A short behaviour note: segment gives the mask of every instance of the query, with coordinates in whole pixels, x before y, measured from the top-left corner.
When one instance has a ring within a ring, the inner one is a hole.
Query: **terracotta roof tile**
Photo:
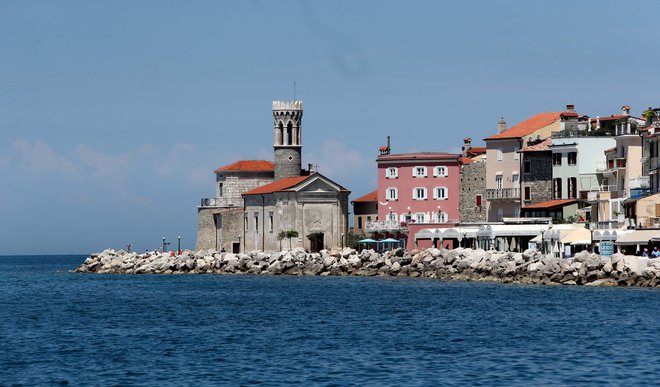
[[[386,155],[380,155],[377,159],[377,161],[392,160],[433,160],[437,159],[448,160],[458,160],[461,155],[457,154],[448,153],[442,152],[419,152],[417,153],[394,154]]]
[[[270,161],[264,160],[240,160],[238,161],[223,167],[218,168],[213,172],[261,172],[274,171],[274,163]]]
[[[469,164],[475,162],[475,161],[468,157],[460,157],[460,162],[463,164]]]
[[[544,140],[537,144],[528,146],[522,149],[521,152],[529,152],[546,151],[550,151],[550,146],[552,142],[551,138],[549,138]]]
[[[472,147],[466,151],[467,154],[474,155],[474,156],[486,153],[487,149],[486,147]]]
[[[378,200],[377,197],[377,190],[371,192],[356,199],[352,201],[352,203],[359,202],[375,202]]]
[[[490,140],[514,138],[520,138],[528,135],[559,120],[562,113],[558,112],[546,112],[537,114],[517,124],[501,133],[485,138],[485,140]]]
[[[524,207],[523,209],[535,209],[539,208],[540,209],[550,208],[571,204],[572,204],[578,201],[574,199],[573,199],[554,199],[556,200],[552,200],[540,203],[529,205]]]
[[[295,176],[281,179],[274,182],[243,193],[243,195],[263,194],[267,194],[287,190],[291,188],[310,177],[311,176]]]

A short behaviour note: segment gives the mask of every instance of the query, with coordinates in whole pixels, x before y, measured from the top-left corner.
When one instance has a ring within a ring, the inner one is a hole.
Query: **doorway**
[[[240,242],[232,242],[232,253],[236,254],[240,253]]]
[[[309,235],[310,245],[310,251],[314,253],[318,252],[324,248],[324,233],[318,232],[317,233],[313,233]]]

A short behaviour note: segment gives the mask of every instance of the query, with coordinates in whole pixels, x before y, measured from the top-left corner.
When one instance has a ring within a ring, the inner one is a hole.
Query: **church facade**
[[[253,251],[277,251],[290,248],[303,248],[308,251],[318,251],[324,248],[344,247],[348,236],[348,200],[350,191],[319,173],[311,166],[306,170],[302,169],[302,126],[303,106],[302,101],[273,101],[272,110],[274,121],[274,162],[263,160],[243,160],[216,170],[216,198],[203,199],[198,210],[198,230],[197,249],[212,249],[236,252]]]

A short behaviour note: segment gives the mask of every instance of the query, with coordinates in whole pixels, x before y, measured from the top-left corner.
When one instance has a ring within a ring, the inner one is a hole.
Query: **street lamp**
[[[467,235],[464,231],[463,236],[461,243],[462,247],[466,247],[462,245],[464,245],[463,241],[466,240],[466,235]]]
[[[594,240],[593,236],[595,228],[595,225],[592,223],[590,223],[589,228],[591,236],[591,241],[590,246],[592,254],[595,250],[594,245]]]
[[[181,254],[181,236],[178,236],[178,241],[177,254]]]
[[[239,244],[239,254],[241,250],[241,241],[242,235],[239,234],[238,236]]]
[[[341,247],[343,250],[344,244],[344,233],[341,233]]]
[[[544,234],[546,230],[543,230],[542,228],[541,233],[542,239],[542,243],[541,250],[542,254],[545,254],[545,245]]]

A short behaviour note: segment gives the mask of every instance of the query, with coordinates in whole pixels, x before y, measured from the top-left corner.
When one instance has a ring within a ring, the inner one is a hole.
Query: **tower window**
[[[293,156],[289,155],[288,158],[289,161],[292,161],[293,160]]]
[[[291,145],[293,144],[292,140],[293,136],[293,131],[292,124],[290,121],[287,125],[287,134],[286,132],[287,138],[287,145]]]

